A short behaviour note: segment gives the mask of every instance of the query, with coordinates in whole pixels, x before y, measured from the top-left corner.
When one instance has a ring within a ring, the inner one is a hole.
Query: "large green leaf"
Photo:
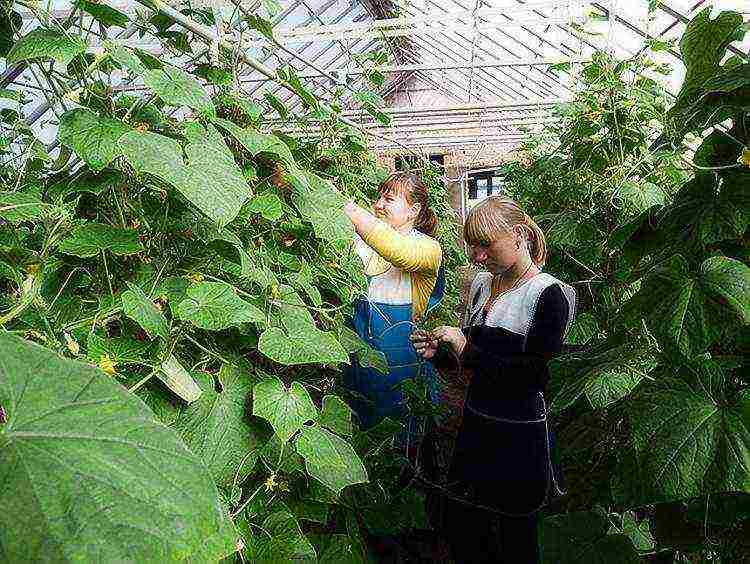
[[[150,174],[166,182],[174,183],[175,179],[174,171],[184,166],[181,147],[177,141],[159,134],[147,132],[132,131],[122,136],[119,143],[122,154],[130,163],[137,172]]]
[[[316,554],[314,548],[303,534],[297,521],[293,515],[286,511],[277,511],[266,517],[260,526],[262,534],[255,534],[247,547],[247,561],[262,564],[280,564],[290,562],[316,562]]]
[[[355,331],[343,325],[337,328],[339,341],[348,353],[355,355],[359,364],[364,367],[368,367],[373,368],[383,374],[389,374],[389,367],[387,359],[382,351],[378,351],[365,342]]]
[[[692,272],[684,258],[677,254],[662,266],[656,269],[646,278],[637,294],[623,307],[626,316],[637,321],[641,318],[645,319],[650,329],[668,351],[690,358],[703,352],[719,336],[717,321],[728,318],[747,323],[750,318],[750,269],[739,261],[721,256],[713,257],[704,262],[698,272]]]
[[[622,202],[626,211],[632,215],[640,214],[655,206],[664,204],[666,200],[666,195],[660,187],[650,182],[644,182],[640,183],[632,182],[626,182],[621,185],[617,191],[617,196]]]
[[[307,422],[317,418],[318,412],[307,391],[299,382],[293,382],[288,390],[278,378],[270,378],[257,383],[253,390],[253,415],[263,418],[269,421],[275,432],[284,443]]]
[[[352,419],[353,411],[345,402],[336,396],[331,395],[327,395],[323,397],[321,413],[318,422],[320,425],[340,435],[349,436],[353,435],[353,426]]]
[[[220,118],[215,120],[215,123],[225,130],[253,156],[261,154],[273,155],[276,159],[274,160],[280,160],[291,167],[296,168],[296,163],[293,156],[285,143],[275,135],[269,134],[264,134],[252,129],[243,129],[231,122]]]
[[[345,200],[336,190],[331,183],[310,172],[299,171],[288,175],[292,183],[294,194],[294,203],[301,215],[312,224],[316,236],[327,241],[347,241],[353,239],[354,232],[353,225],[343,211]]]
[[[235,219],[245,201],[251,196],[252,192],[224,141],[214,127],[209,125],[207,132],[202,138],[188,144],[185,148],[188,163],[187,167],[180,169],[175,185],[182,194],[199,209],[218,224],[223,227]]]
[[[258,456],[259,438],[257,431],[249,422],[249,414],[246,410],[252,390],[253,376],[246,367],[223,365],[217,377],[219,386],[218,391],[213,378],[208,374],[203,372],[195,373],[203,392],[200,399],[180,414],[174,426],[190,449],[199,456],[220,486],[230,488],[234,485],[242,483],[255,466]]]
[[[708,244],[741,237],[750,224],[750,191],[746,189],[748,174],[726,172],[720,177],[711,173],[700,174],[684,186],[676,196],[673,203],[665,210],[665,217],[663,221],[663,229],[694,245]]]
[[[8,419],[0,427],[0,501],[4,509],[0,516],[0,545],[8,562],[145,562],[216,561],[236,551],[237,534],[219,502],[217,489],[204,465],[182,443],[176,433],[155,421],[153,413],[137,398],[100,371],[81,363],[62,359],[49,350],[7,334],[0,334],[0,401]]]
[[[118,153],[118,140],[132,128],[118,120],[107,117],[101,117],[81,107],[67,112],[61,117],[58,135],[61,143],[69,147],[95,171],[100,171],[108,165]]]
[[[93,332],[88,334],[86,341],[86,352],[88,357],[97,364],[104,356],[109,357],[115,365],[121,364],[146,363],[149,358],[149,352],[150,344],[141,342],[127,336],[114,337],[108,338]]]
[[[185,148],[188,164],[183,163],[181,148],[176,141],[158,134],[133,131],[123,136],[120,142],[123,154],[138,172],[148,173],[174,186],[189,201],[220,226],[225,226],[236,217],[251,191],[233,157],[215,128],[211,125],[206,131],[199,128]]]
[[[637,461],[642,470],[639,477],[645,490],[651,494],[651,502],[687,499],[714,492],[739,492],[750,493],[750,393],[733,396],[726,384],[726,379],[718,365],[708,360],[701,360],[676,370],[666,370],[649,386],[645,387],[627,404]]]
[[[172,67],[150,70],[144,76],[145,85],[169,105],[178,106],[186,106],[209,118],[214,118],[216,114],[214,106],[208,94],[196,79],[189,74],[179,69]]]
[[[349,357],[331,332],[324,332],[316,327],[314,319],[300,296],[290,286],[282,285],[279,290],[279,298],[273,300],[274,310],[272,318],[272,326],[261,335],[258,347],[259,351],[279,363],[288,365],[301,364],[347,362]]]
[[[552,412],[558,413],[573,405],[582,395],[586,396],[593,408],[602,409],[628,395],[656,366],[656,359],[654,353],[643,348],[636,343],[627,343],[594,355],[572,355],[558,359],[551,365],[553,384],[561,384],[561,389],[555,396],[552,406]]]
[[[130,255],[135,254],[143,250],[136,230],[116,228],[109,225],[96,223],[87,223],[76,228],[69,236],[62,240],[58,248],[61,252],[83,258],[92,257],[103,251],[109,251],[117,255]]]
[[[13,46],[7,56],[7,65],[13,65],[24,60],[41,59],[52,59],[62,64],[67,65],[78,55],[83,53],[86,49],[86,44],[81,37],[75,34],[66,34],[60,31],[37,28],[19,39]]]
[[[57,206],[43,202],[37,195],[24,192],[0,192],[0,219],[13,223],[17,223],[27,221],[35,221],[59,215],[62,210]]]
[[[128,48],[115,41],[107,41],[103,44],[105,49],[114,62],[123,68],[127,69],[136,76],[139,76],[146,72],[146,68],[139,58]]]
[[[169,329],[167,321],[161,311],[157,309],[152,301],[141,288],[131,283],[127,283],[129,289],[122,294],[123,313],[137,323],[148,333],[151,338],[161,337],[166,340],[169,336]]]
[[[291,326],[285,331],[277,327],[272,327],[263,332],[259,341],[258,348],[264,355],[281,364],[288,365],[348,362],[348,356],[333,334],[322,331],[314,327],[300,326]]]
[[[215,331],[222,330],[232,326],[250,322],[262,322],[266,320],[266,316],[260,309],[238,297],[231,285],[221,282],[203,282],[188,288],[185,299],[178,304],[175,312],[177,317],[190,322],[200,328]]]
[[[247,204],[247,210],[253,213],[258,213],[265,219],[273,222],[279,220],[283,215],[283,204],[279,196],[272,192],[265,192],[260,194],[256,194]]]
[[[579,564],[583,562],[590,564],[636,564],[644,562],[639,556],[629,537],[624,534],[607,534],[609,521],[603,511],[595,510],[586,512],[577,512],[564,515],[556,515],[545,519],[542,523],[540,541],[543,556],[542,561],[546,564]]]
[[[118,171],[107,169],[99,173],[87,172],[68,181],[67,179],[51,186],[47,191],[48,195],[58,201],[65,201],[71,195],[76,195],[84,192],[97,196],[110,189],[123,183],[123,175]]]
[[[713,104],[705,95],[710,91],[727,90],[728,84],[719,82],[711,85],[713,77],[724,75],[733,71],[737,65],[730,63],[720,66],[730,43],[738,39],[742,31],[743,19],[741,14],[729,11],[721,12],[714,20],[710,19],[711,7],[707,7],[694,17],[687,27],[680,42],[680,49],[686,69],[685,78],[675,104],[669,112],[668,116],[676,131],[681,133],[694,128],[703,129],[724,119],[721,115],[724,103]],[[728,82],[736,82],[736,78]]]
[[[9,6],[0,11],[0,57],[5,57],[10,51],[13,45],[15,33],[21,29],[24,23],[22,16],[17,12],[10,9]]]
[[[599,326],[596,317],[590,312],[584,312],[577,315],[566,337],[566,343],[577,345],[581,345],[588,342],[599,333]]]
[[[103,3],[98,2],[93,2],[86,0],[75,0],[74,5],[89,14],[104,27],[114,26],[126,28],[130,20],[128,16],[124,13]]]
[[[303,291],[312,302],[314,306],[320,307],[323,302],[322,297],[318,288],[315,283],[312,271],[309,265],[305,262],[300,270],[296,273],[288,277],[289,282],[295,287]]]
[[[561,247],[569,247],[574,246],[578,243],[580,236],[578,232],[578,228],[581,223],[581,218],[579,213],[571,212],[560,212],[562,213],[549,214],[543,218],[549,223],[545,227],[545,231],[551,244]]]
[[[743,24],[743,16],[735,12],[726,11],[719,14],[715,19],[711,19],[711,7],[707,7],[694,17],[687,27],[680,41],[680,51],[686,68],[686,72],[680,96],[688,94],[691,90],[702,86],[706,80],[716,73],[730,43],[736,39],[738,30]]]
[[[316,426],[303,427],[296,441],[296,450],[305,460],[306,469],[310,475],[317,479],[338,494],[347,486],[368,481],[367,471],[351,445],[343,439],[323,428]]]

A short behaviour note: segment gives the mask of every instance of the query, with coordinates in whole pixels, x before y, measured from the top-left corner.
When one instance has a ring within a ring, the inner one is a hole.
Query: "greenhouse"
[[[0,506],[0,562],[275,562],[366,563],[750,563],[750,0],[0,0]]]

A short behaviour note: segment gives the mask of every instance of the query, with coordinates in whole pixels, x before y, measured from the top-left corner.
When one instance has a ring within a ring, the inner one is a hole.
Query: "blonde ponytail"
[[[528,214],[524,213],[524,225],[528,228],[529,236],[529,250],[531,258],[536,265],[541,268],[546,264],[547,254],[547,249],[546,238],[542,230],[532,218]]]

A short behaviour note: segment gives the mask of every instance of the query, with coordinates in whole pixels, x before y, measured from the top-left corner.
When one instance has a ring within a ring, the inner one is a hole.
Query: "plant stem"
[[[111,298],[114,300],[114,295],[109,271],[106,256],[106,251],[102,251],[103,264],[105,271],[107,281]]]
[[[156,373],[156,369],[154,369],[147,375],[138,382],[135,385],[128,389],[128,391],[132,393],[139,389],[141,387],[153,377]]]

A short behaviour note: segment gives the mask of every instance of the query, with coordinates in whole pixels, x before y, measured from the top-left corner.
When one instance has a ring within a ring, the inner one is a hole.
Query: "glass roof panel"
[[[388,79],[381,90],[392,107],[393,125],[386,129],[361,112],[350,96],[347,110],[374,132],[404,132],[415,145],[440,142],[435,127],[458,127],[449,142],[461,144],[460,138],[480,133],[499,137],[496,143],[513,143],[524,132],[519,128],[548,121],[553,102],[569,98],[574,92],[573,72],[563,67],[550,68],[551,63],[569,62],[573,71],[600,49],[625,58],[641,51],[645,39],[674,40],[674,47],[653,54],[654,61],[672,66],[671,76],[656,75],[675,94],[685,74],[676,43],[685,30],[686,22],[709,5],[715,11],[732,8],[750,15],[750,2],[744,0],[662,0],[650,14],[647,0],[291,0],[280,0],[280,11],[272,18],[278,47],[253,30],[243,29],[243,50],[272,69],[288,64],[297,71],[305,85],[323,100],[341,83],[354,90],[363,84],[363,76],[352,56],[383,47],[389,52],[389,61],[380,69]],[[29,68],[7,69],[0,58],[0,87],[31,89],[34,99],[27,109],[28,120],[48,142],[54,141],[56,116],[72,105],[59,97],[38,73]],[[90,33],[87,40],[92,47],[106,38],[118,37],[128,46],[142,48],[172,64],[187,68],[208,60],[208,47],[194,40],[191,55],[163,49],[148,33],[141,38],[135,29],[108,28],[102,37]],[[262,100],[262,92],[272,91],[294,110],[300,107],[299,99],[245,64],[241,69],[240,86],[243,91]],[[224,37],[236,44],[242,23],[233,0],[218,0],[217,7],[231,25]],[[40,7],[62,18],[73,8],[70,0],[49,0]],[[99,0],[132,14],[149,12],[135,0]],[[139,80],[129,84],[113,74],[113,88],[145,90]],[[269,17],[258,2],[242,2],[242,9]],[[214,6],[209,0],[192,0],[192,6]],[[738,46],[743,54],[750,50],[750,39]],[[78,24],[86,28],[90,20],[83,18]],[[35,25],[29,17],[25,31]]]

